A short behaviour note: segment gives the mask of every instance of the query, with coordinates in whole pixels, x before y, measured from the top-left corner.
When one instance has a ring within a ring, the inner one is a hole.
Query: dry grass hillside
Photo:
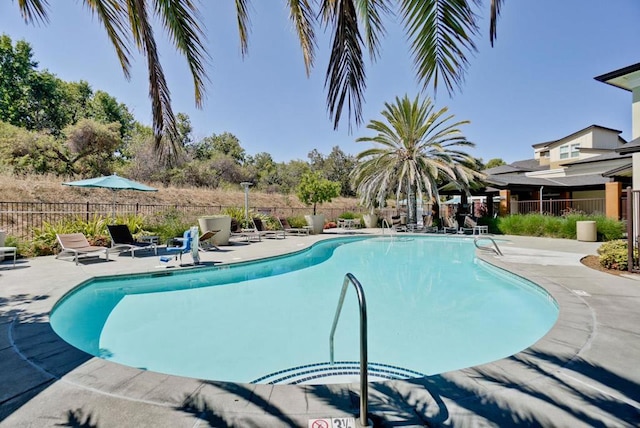
[[[62,185],[62,181],[72,181],[56,176],[17,176],[2,174],[0,178],[0,202],[89,202],[93,203],[110,202],[113,194],[107,189],[84,189]],[[244,206],[244,193],[240,186],[236,189],[212,189],[165,187],[159,183],[145,183],[158,189],[158,192],[119,191],[117,195],[118,203],[162,204],[195,205],[201,205]],[[289,195],[271,194],[250,190],[250,206],[255,207],[277,207],[300,208],[305,207],[294,194]],[[352,209],[357,206],[357,200],[352,198],[336,198],[332,202],[323,204],[322,207],[340,209]]]

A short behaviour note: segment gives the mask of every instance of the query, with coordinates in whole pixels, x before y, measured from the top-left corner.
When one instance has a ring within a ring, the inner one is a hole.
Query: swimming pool
[[[552,327],[558,316],[558,305],[545,291],[531,283],[476,259],[473,241],[468,239],[408,236],[400,238],[342,238],[323,241],[295,254],[256,262],[187,271],[166,271],[150,274],[98,278],[82,284],[58,302],[51,313],[51,326],[63,339],[82,350],[108,360],[148,370],[197,378],[239,382],[280,383],[324,383],[356,381],[359,355],[357,299],[352,289],[348,291],[335,339],[336,366],[329,366],[329,334],[344,276],[348,271],[356,276],[365,288],[368,309],[370,380],[378,380],[424,376],[481,364],[509,356],[533,344]]]

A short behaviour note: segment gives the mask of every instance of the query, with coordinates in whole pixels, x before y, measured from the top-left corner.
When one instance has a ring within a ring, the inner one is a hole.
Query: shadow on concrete
[[[66,427],[81,428],[98,428],[97,422],[94,423],[92,419],[92,414],[85,415],[81,408],[74,410],[69,410],[66,415],[67,421],[63,423],[56,424],[56,426]]]
[[[37,302],[50,298],[46,295],[19,294],[0,298],[0,357],[3,361],[2,385],[0,389],[0,422],[41,392],[62,376],[91,358],[91,356],[69,345],[53,331],[48,321],[48,313],[28,311],[23,307],[37,307]]]
[[[468,426],[531,426],[535,427],[568,426],[577,423],[593,427],[616,426],[638,426],[640,422],[640,410],[632,404],[640,399],[640,385],[611,371],[578,358],[570,359],[534,350],[530,350],[507,359],[516,373],[525,373],[527,379],[535,379],[524,383],[515,382],[511,374],[490,364],[469,370],[403,381],[369,384],[369,417],[376,427],[428,426],[433,427]],[[335,415],[330,412],[322,417],[342,415],[346,412],[357,418],[359,413],[359,395],[356,385],[307,385],[292,387],[292,397],[303,392],[312,400],[322,402],[327,409],[335,409]],[[233,395],[259,408],[283,426],[308,426],[304,414],[289,414],[284,408],[255,393],[251,385],[209,382],[203,382]],[[198,393],[186,398],[178,410],[192,414],[213,426],[231,426],[238,422],[225,419],[215,400],[205,394]],[[252,417],[255,411],[243,416],[242,426],[260,426],[264,421],[262,416]],[[603,387],[609,389],[611,393],[604,392]]]

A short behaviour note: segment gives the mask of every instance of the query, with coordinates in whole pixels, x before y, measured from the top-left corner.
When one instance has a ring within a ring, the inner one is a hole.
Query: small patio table
[[[9,255],[13,255],[13,267],[15,267],[17,252],[17,247],[0,247],[0,254],[4,256]]]

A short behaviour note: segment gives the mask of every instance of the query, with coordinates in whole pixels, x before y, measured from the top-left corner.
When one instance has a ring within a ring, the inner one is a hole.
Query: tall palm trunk
[[[417,208],[416,189],[415,184],[411,183],[407,183],[407,198],[408,218],[407,220],[408,224],[417,224]]]

